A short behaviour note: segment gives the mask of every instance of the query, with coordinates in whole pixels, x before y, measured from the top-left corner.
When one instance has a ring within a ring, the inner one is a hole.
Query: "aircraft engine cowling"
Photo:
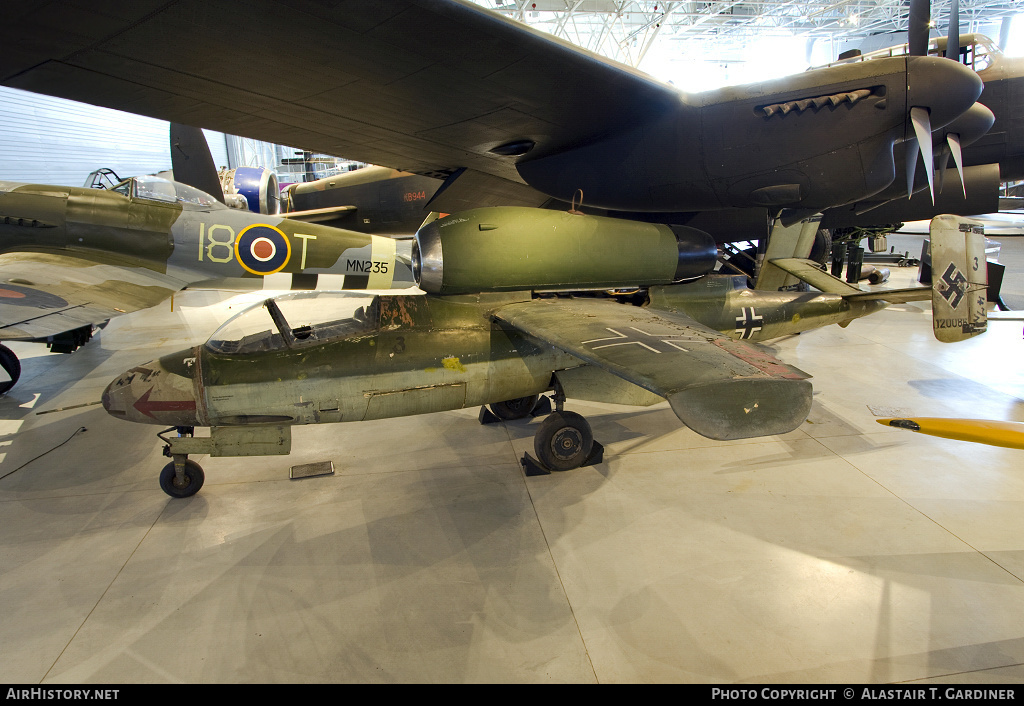
[[[672,226],[525,207],[495,207],[462,211],[434,221],[418,229],[412,255],[413,274],[420,289],[433,294],[457,294],[493,291],[609,289],[665,284],[706,275],[716,265],[717,249],[714,239],[703,231],[683,226]]]
[[[278,180],[274,172],[262,167],[239,167],[221,173],[221,183],[227,205],[266,215],[274,215],[280,212],[279,191]]]

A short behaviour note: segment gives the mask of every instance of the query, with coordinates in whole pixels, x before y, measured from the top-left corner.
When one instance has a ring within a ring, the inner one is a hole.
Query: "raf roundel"
[[[288,263],[291,253],[291,245],[286,235],[280,229],[264,224],[256,224],[247,227],[240,232],[235,242],[235,254],[238,261],[246,271],[258,275],[270,275],[283,269]]]

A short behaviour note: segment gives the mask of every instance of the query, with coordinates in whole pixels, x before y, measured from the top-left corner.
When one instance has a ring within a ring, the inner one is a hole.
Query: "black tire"
[[[20,377],[21,371],[21,367],[20,362],[15,353],[5,346],[0,345],[0,365],[10,378],[8,381],[0,382],[0,395],[4,394],[10,390],[16,383]]]
[[[523,418],[529,415],[536,405],[539,399],[539,395],[532,395],[530,396],[489,404],[490,411],[501,420],[514,420]]]
[[[191,460],[185,460],[185,485],[180,487],[175,484],[175,471],[173,462],[166,465],[160,473],[160,485],[163,491],[174,498],[182,498],[189,497],[197,493],[203,485],[205,478],[203,470],[199,464]]]
[[[830,262],[833,242],[831,231],[827,229],[819,229],[816,233],[808,259],[809,259],[821,265],[824,265]]]
[[[589,456],[593,447],[593,435],[588,422],[580,415],[572,412],[556,411],[546,418],[535,435],[534,448],[540,462],[551,471],[570,470],[581,466]]]

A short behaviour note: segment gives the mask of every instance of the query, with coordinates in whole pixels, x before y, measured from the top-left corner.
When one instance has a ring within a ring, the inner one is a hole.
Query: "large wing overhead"
[[[513,164],[528,143],[536,143],[538,152],[579,144],[679,101],[677,92],[641,74],[461,0],[355,0],[325,3],[279,0],[239,4],[232,0],[144,0],[116,5],[59,0],[4,9],[6,41],[0,43],[0,83],[19,88],[415,172],[443,177],[462,167],[523,184]]]
[[[712,439],[735,439],[779,434],[791,431],[803,422],[810,410],[812,390],[806,373],[780,362],[759,347],[735,341],[680,314],[654,311],[597,299],[543,299],[501,307],[492,315],[513,327],[667,399],[680,420],[696,432]]]
[[[150,270],[100,262],[88,259],[48,253],[16,252],[0,255],[0,339],[9,340],[41,339],[91,324],[97,324],[116,316],[152,306],[167,298],[186,285],[185,281]]]

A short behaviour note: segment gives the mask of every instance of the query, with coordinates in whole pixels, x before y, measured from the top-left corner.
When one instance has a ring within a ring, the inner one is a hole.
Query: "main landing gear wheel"
[[[181,498],[189,497],[197,493],[203,485],[205,478],[203,470],[199,464],[187,458],[184,462],[184,478],[179,481],[176,477],[174,462],[168,463],[162,470],[160,474],[160,485],[164,492],[172,497]]]
[[[15,353],[5,346],[0,345],[0,365],[11,379],[0,382],[0,395],[4,394],[14,386],[20,377],[21,369],[20,362]]]
[[[490,411],[501,420],[514,420],[523,418],[529,415],[533,410],[539,399],[539,395],[532,395],[530,396],[489,404]]]
[[[559,471],[570,470],[581,466],[589,457],[594,444],[592,431],[588,422],[578,413],[563,411],[556,411],[549,415],[540,426],[534,438],[534,448],[540,462],[550,470]]]

